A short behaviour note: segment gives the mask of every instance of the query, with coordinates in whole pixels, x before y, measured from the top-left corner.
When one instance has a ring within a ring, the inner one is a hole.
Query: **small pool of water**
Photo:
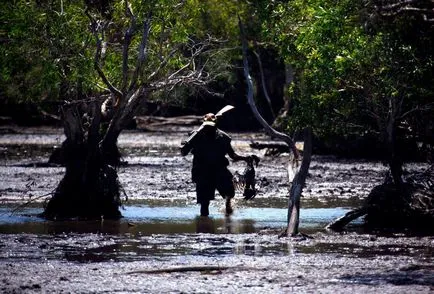
[[[164,222],[182,222],[194,219],[198,216],[199,206],[192,205],[183,207],[164,207],[134,206],[128,207],[122,212],[126,220],[136,222],[151,222],[155,221]],[[269,208],[247,207],[241,209],[237,209],[230,218],[234,221],[250,221],[262,227],[280,227],[286,223],[287,209],[277,208]],[[346,213],[349,210],[345,208],[307,208],[300,211],[303,226],[316,226],[327,223],[329,221]],[[224,213],[222,208],[214,207],[210,207],[210,218],[217,219],[224,218]]]
[[[126,233],[150,235],[157,234],[198,233],[253,233],[265,229],[276,229],[286,227],[287,209],[281,208],[271,208],[249,207],[237,208],[231,217],[224,216],[223,207],[211,206],[209,218],[198,217],[199,206],[187,204],[183,206],[163,206],[141,205],[126,206],[122,213],[124,218],[119,221],[58,221],[54,222],[38,218],[37,214],[42,212],[42,208],[26,208],[21,211],[11,214],[12,208],[0,208],[0,233],[31,233],[40,234],[70,232],[84,233],[95,232],[118,234]],[[301,209],[300,216],[300,229],[315,230],[321,230],[330,221],[345,214],[349,209],[348,208],[311,208]]]

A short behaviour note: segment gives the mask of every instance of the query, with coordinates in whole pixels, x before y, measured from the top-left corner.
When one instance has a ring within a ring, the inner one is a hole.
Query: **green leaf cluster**
[[[140,80],[145,83],[162,80],[188,64],[192,47],[210,37],[216,41],[195,59],[195,66],[203,66],[217,77],[213,87],[225,90],[243,81],[237,81],[241,55],[238,22],[238,15],[243,20],[251,46],[268,57],[267,72],[277,76],[282,74],[281,64],[290,64],[294,69],[294,79],[286,94],[290,103],[287,125],[290,132],[304,126],[312,126],[316,134],[322,138],[381,134],[391,114],[391,103],[397,104],[401,115],[397,126],[411,136],[411,130],[425,130],[423,120],[428,120],[432,124],[432,99],[434,93],[433,74],[433,26],[415,14],[400,14],[389,17],[379,15],[372,1],[268,0],[246,1],[224,0],[154,0],[148,1],[130,0],[131,7],[137,18],[137,31],[131,42],[129,58],[129,74],[133,75],[143,28],[143,22],[151,13],[152,19],[146,59]],[[95,40],[89,29],[90,20],[85,15],[86,4],[82,1],[52,1],[16,0],[0,2],[0,97],[13,103],[55,101],[106,91],[106,86],[96,73],[93,64]],[[125,13],[125,1],[109,1],[108,11],[101,12],[93,6],[88,9],[96,19],[109,23],[103,39],[108,46],[100,65],[110,81],[118,87],[122,82],[122,52],[123,36],[132,21]],[[170,93],[161,92],[154,98],[178,104],[184,98],[194,94],[194,88],[180,87]],[[152,80],[147,80],[163,61],[167,63]]]
[[[0,5],[1,40],[0,55],[0,96],[11,103],[40,103],[46,101],[58,101],[104,91],[106,87],[97,75],[93,65],[96,42],[90,30],[90,21],[85,12],[86,8],[100,22],[108,23],[103,39],[107,48],[100,65],[108,78],[114,85],[120,85],[122,77],[122,55],[123,35],[131,24],[131,19],[125,12],[125,1],[106,1],[110,4],[105,11],[99,11],[97,6],[86,6],[85,1],[54,1],[17,0],[13,1],[3,1]],[[131,76],[137,61],[138,48],[143,30],[143,22],[150,14],[152,18],[146,63],[141,74],[142,81],[153,73],[164,61],[168,63],[153,80],[161,79],[186,65],[192,45],[210,37],[219,41],[205,51],[204,57],[198,58],[197,62],[207,62],[207,70],[216,72],[220,79],[228,79],[230,75],[231,61],[235,55],[234,50],[220,50],[236,45],[238,40],[237,13],[242,14],[243,5],[231,0],[224,1],[210,0],[205,1],[191,0],[184,1],[168,0],[149,1],[131,0],[129,2],[136,18],[137,30],[131,42],[128,62]]]
[[[83,13],[83,8],[79,1],[54,1],[50,2],[40,1],[3,1],[0,8],[1,37],[0,58],[0,86],[1,96],[8,101],[16,103],[24,102],[51,101],[57,100],[60,95],[70,95],[77,90],[77,84],[85,83],[90,76],[89,73],[91,66],[88,53],[89,37],[86,31],[87,22]]]
[[[298,127],[309,125],[313,126],[317,135],[323,138],[337,136],[341,137],[383,132],[390,114],[390,106],[392,102],[400,106],[399,113],[404,114],[419,109],[433,102],[433,60],[432,45],[433,28],[431,24],[413,15],[400,14],[387,18],[379,15],[372,2],[343,0],[345,1],[293,0],[295,1],[263,1],[255,7],[258,13],[262,29],[261,39],[278,50],[281,58],[296,69],[295,79],[289,91],[292,103],[291,113],[288,118],[288,128],[293,131]],[[414,119],[402,117],[398,119],[398,127],[410,129],[409,124],[415,123]],[[415,112],[422,118],[433,114],[432,109],[427,112]]]

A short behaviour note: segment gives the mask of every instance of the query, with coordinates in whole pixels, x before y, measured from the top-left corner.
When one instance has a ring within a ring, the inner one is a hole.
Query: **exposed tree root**
[[[100,102],[95,100],[88,103],[82,102],[71,103],[62,107],[66,139],[62,144],[63,162],[66,168],[66,172],[41,216],[51,220],[75,218],[92,219],[117,219],[121,217],[119,209],[121,205],[121,189],[116,170],[108,163],[120,161],[118,155],[114,153],[114,157],[104,156],[99,143],[101,138],[100,129],[101,125]],[[116,144],[111,148],[117,150]]]
[[[368,229],[381,230],[385,229],[398,230],[410,230],[414,232],[428,233],[429,234],[434,233],[434,169],[433,167],[422,173],[416,173],[406,178],[403,184],[397,185],[389,181],[373,188],[362,207],[351,211],[327,225],[327,229],[338,231],[342,230],[352,221],[360,217],[365,216],[364,223],[364,227]]]

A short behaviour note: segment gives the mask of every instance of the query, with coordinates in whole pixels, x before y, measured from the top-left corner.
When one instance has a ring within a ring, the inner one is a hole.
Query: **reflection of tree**
[[[195,220],[196,230],[197,233],[208,233],[213,234],[218,233],[231,234],[235,234],[254,233],[258,230],[255,227],[255,222],[252,220],[236,220],[229,216],[225,216],[225,219],[213,219],[209,217],[199,217]]]
[[[65,221],[49,222],[44,225],[46,233],[58,235],[63,233],[68,234],[70,233],[75,234],[92,233],[113,234],[115,235],[129,231],[127,223],[115,220],[90,220],[86,221],[64,220]]]
[[[254,233],[258,230],[255,228],[255,222],[252,220],[245,219],[241,220],[235,220],[230,216],[226,216],[223,220],[224,230],[225,233],[234,234]]]

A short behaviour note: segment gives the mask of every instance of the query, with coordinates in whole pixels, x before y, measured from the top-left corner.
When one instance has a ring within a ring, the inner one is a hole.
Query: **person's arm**
[[[189,137],[184,141],[181,142],[181,146],[180,150],[182,155],[184,156],[186,155],[192,150],[196,143],[198,135],[202,132],[203,126],[202,124],[198,129],[189,133]]]
[[[237,161],[242,160],[247,161],[249,158],[249,156],[242,156],[238,154],[233,150],[232,146],[231,145],[228,149],[228,154],[230,158],[234,161]]]
[[[232,160],[237,161],[242,160],[248,163],[249,164],[255,164],[257,167],[258,165],[260,160],[258,156],[254,155],[244,156],[242,156],[236,153],[231,146],[228,151],[228,154]]]
[[[182,156],[186,156],[191,150],[192,149],[191,142],[184,141],[182,142],[181,143],[181,147],[180,149]]]
[[[197,133],[197,131],[192,131],[194,132],[190,132],[189,137],[187,140],[181,142],[181,147],[180,149],[182,156],[186,156],[192,149],[192,142],[194,138],[194,137]]]

